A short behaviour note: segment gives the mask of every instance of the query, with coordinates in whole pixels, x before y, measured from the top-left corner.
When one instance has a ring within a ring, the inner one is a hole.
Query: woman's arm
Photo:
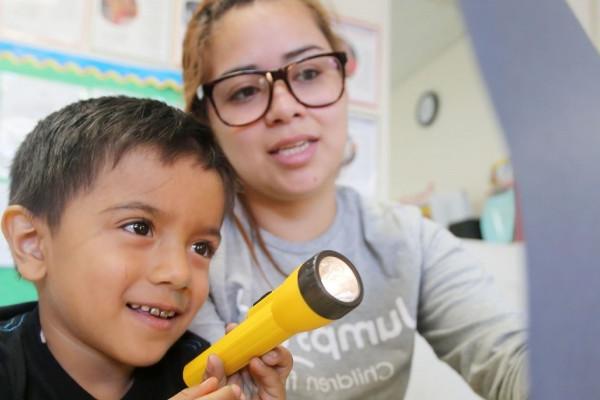
[[[423,272],[418,315],[418,328],[440,358],[459,372],[472,388],[486,399],[527,399],[526,356],[526,327],[524,314],[510,308],[499,293],[492,278],[463,247],[460,241],[445,230],[424,219],[421,240],[423,251]]]

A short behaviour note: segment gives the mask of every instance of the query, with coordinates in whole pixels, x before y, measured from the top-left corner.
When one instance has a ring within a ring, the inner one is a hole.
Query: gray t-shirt
[[[294,367],[287,381],[288,399],[403,399],[408,384],[416,330],[424,336],[439,357],[459,372],[476,392],[488,399],[526,399],[526,335],[523,315],[508,310],[494,288],[492,279],[463,248],[459,240],[421,215],[415,207],[369,202],[349,188],[339,188],[337,194],[337,210],[334,222],[324,234],[308,242],[289,242],[262,231],[267,247],[278,264],[288,273],[318,252],[327,249],[338,251],[347,257],[358,269],[364,285],[364,299],[358,307],[338,321],[317,330],[296,335],[285,343],[294,356]],[[213,342],[224,334],[224,322],[238,322],[243,319],[250,306],[266,292],[277,287],[285,277],[275,270],[256,246],[260,267],[256,266],[241,235],[232,221],[227,220],[222,229],[223,241],[210,267],[211,298],[193,321],[191,330]]]

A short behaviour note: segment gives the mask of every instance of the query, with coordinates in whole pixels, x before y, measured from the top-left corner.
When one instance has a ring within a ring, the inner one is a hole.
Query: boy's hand
[[[252,388],[250,398],[252,400],[285,400],[286,396],[285,383],[293,365],[293,361],[291,353],[287,349],[282,346],[277,347],[260,357],[252,358],[248,366],[225,380],[221,379],[221,385],[227,383],[236,385],[240,387],[244,387],[243,382],[251,381]],[[208,369],[212,372],[211,376],[221,377],[225,374],[221,361],[216,357],[212,360],[212,355],[209,359],[209,365]],[[234,328],[237,324],[229,323],[226,330],[228,332]],[[215,362],[210,367],[211,361]],[[249,374],[250,379],[247,378]]]
[[[219,388],[219,380],[215,377],[211,377],[199,384],[199,385],[188,388],[185,389],[173,397],[168,400],[243,400],[244,398],[239,386],[233,385],[224,386]]]
[[[291,354],[286,348],[279,346],[260,357],[252,358],[248,366],[239,372],[227,377],[221,360],[215,355],[209,355],[203,382],[199,385],[185,390],[170,400],[185,400],[198,399],[206,400],[219,399],[264,400],[286,400],[285,382],[292,368],[293,362]],[[247,387],[244,383],[251,385],[249,396],[245,396],[241,391],[241,387]],[[238,397],[212,397],[213,395],[224,396],[223,389],[230,389],[229,395],[234,395]],[[236,324],[228,324],[227,332],[234,328]],[[208,397],[198,397],[206,394]]]
[[[291,353],[283,346],[279,346],[260,357],[253,358],[247,368],[257,388],[255,393],[252,397],[252,400],[284,400],[286,397],[285,382],[292,368],[293,362]]]

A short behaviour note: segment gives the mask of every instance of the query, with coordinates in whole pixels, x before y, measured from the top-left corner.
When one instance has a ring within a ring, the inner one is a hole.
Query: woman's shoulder
[[[417,274],[426,250],[423,242],[425,223],[423,216],[418,208],[380,199],[373,199],[362,196],[354,190],[341,187],[338,192],[338,200],[340,204],[345,226],[341,230],[339,234],[343,239],[345,243],[353,243],[355,248],[360,248],[362,253],[366,253],[376,261],[387,277],[398,277],[402,271]]]
[[[359,193],[354,189],[347,187],[339,187],[337,192],[338,198],[338,202],[345,216],[354,214],[359,217],[365,224],[373,224],[384,227],[390,228],[394,226],[407,229],[419,229],[423,221],[423,217],[419,208],[415,206],[402,204],[391,200],[372,198],[367,197]]]
[[[417,206],[403,204],[397,201],[368,198],[360,194],[354,189],[342,187],[338,189],[338,202],[341,206],[341,212],[346,222],[346,230],[351,231],[358,225],[367,241],[381,244],[386,243],[390,246],[396,246],[400,244],[405,247],[407,246],[415,251],[425,251],[425,248],[430,248],[431,243],[443,244],[453,247],[457,245],[458,240],[443,227],[424,216]]]
[[[379,258],[383,253],[395,255],[402,249],[403,254],[410,254],[418,259],[423,249],[424,231],[430,229],[420,211],[417,207],[402,204],[392,201],[368,198],[349,188],[339,188],[338,193],[338,203],[340,207],[339,211],[343,221],[340,235],[350,240],[354,237],[361,237],[365,244],[373,251],[379,253]]]

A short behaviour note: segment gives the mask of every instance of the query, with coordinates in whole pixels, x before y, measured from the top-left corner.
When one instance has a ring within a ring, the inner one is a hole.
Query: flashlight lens
[[[351,302],[357,299],[360,294],[360,289],[358,281],[353,269],[348,266],[344,261],[339,258],[331,256],[326,256],[320,261],[318,270],[320,279],[327,292],[341,302]]]

